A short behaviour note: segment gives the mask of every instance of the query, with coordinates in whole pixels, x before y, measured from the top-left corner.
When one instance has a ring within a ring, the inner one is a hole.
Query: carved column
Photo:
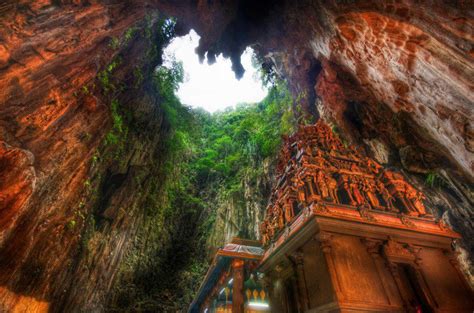
[[[380,254],[380,248],[383,242],[379,240],[370,239],[366,238],[362,238],[362,242],[367,248],[368,252],[372,258],[377,271],[378,276],[382,284],[383,288],[384,294],[389,305],[392,304],[390,297],[388,293],[388,284],[386,280],[385,276],[383,272],[383,264],[384,262]]]
[[[397,288],[401,297],[405,311],[406,311],[410,308],[410,304],[408,300],[409,299],[409,295],[405,289],[404,285],[400,277],[398,266],[395,262],[387,261],[387,265],[396,283]]]
[[[296,272],[297,283],[298,291],[298,297],[302,313],[309,309],[309,296],[308,298],[306,279],[304,269],[304,256],[302,251],[297,251],[292,257],[295,266]]]
[[[321,249],[324,254],[330,275],[336,298],[339,301],[344,299],[344,295],[340,284],[332,252],[331,242],[333,235],[325,232],[321,232],[317,235],[316,240],[319,241]]]
[[[244,295],[243,291],[244,277],[244,261],[239,259],[235,259],[232,261],[233,279],[233,285],[232,308],[232,313],[244,313]]]
[[[271,309],[272,306],[272,297],[274,296],[273,283],[272,283],[274,279],[272,277],[270,273],[265,273],[263,278],[261,280],[262,287],[263,287],[266,293],[266,299],[268,299],[268,302]]]

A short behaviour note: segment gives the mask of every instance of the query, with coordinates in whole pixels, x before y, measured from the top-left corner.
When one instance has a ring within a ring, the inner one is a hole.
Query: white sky
[[[198,45],[200,37],[192,29],[189,34],[185,36],[175,38],[168,46],[164,52],[165,61],[174,55],[176,61],[182,61],[185,74],[184,83],[180,85],[177,95],[183,104],[195,107],[201,107],[210,112],[214,112],[244,102],[257,102],[263,99],[266,95],[267,91],[262,85],[256,73],[256,69],[252,66],[251,61],[252,50],[249,48],[242,54],[241,59],[242,64],[245,70],[244,76],[240,80],[236,80],[234,72],[231,69],[231,63],[230,59],[224,59],[221,54],[216,58],[216,62],[212,65],[208,65],[206,60],[201,64],[198,59],[195,49]]]

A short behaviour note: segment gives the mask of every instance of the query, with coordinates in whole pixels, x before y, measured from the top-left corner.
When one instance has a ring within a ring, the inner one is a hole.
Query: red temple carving
[[[370,218],[370,211],[381,211],[404,215],[420,217],[429,217],[423,202],[424,195],[405,180],[402,174],[382,167],[379,163],[360,152],[356,147],[344,145],[325,122],[320,121],[314,125],[308,126],[300,126],[299,130],[292,136],[284,138],[284,145],[279,156],[277,168],[277,186],[273,191],[266,212],[265,219],[261,226],[262,239],[265,244],[287,224],[291,222],[302,209],[314,203],[333,204],[358,208],[361,213]]]

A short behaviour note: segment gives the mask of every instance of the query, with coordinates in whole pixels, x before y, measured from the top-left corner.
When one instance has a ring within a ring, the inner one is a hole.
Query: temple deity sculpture
[[[285,226],[284,213],[282,207],[278,204],[276,205],[275,206],[275,213],[277,217],[278,225],[279,230]]]
[[[422,201],[424,197],[425,196],[408,184],[406,184],[405,187],[405,196],[409,202],[408,208],[409,210],[408,214],[411,215],[418,215],[422,216],[426,215],[426,210]]]
[[[343,175],[341,176],[342,180],[342,186],[349,198],[349,204],[352,205],[356,205],[357,203],[351,191],[351,186],[350,186],[348,177],[345,175]]]
[[[293,208],[292,203],[291,203],[289,198],[286,198],[285,201],[284,207],[285,219],[287,223],[291,222],[294,216],[294,212]]]
[[[317,185],[319,189],[321,197],[323,200],[329,198],[329,189],[326,183],[326,176],[323,171],[318,171],[316,178]]]
[[[301,180],[297,180],[297,182],[293,185],[296,187],[297,191],[297,197],[299,201],[303,203],[307,202],[306,196],[304,188],[304,182]]]
[[[338,186],[336,179],[331,176],[332,175],[327,175],[326,178],[326,183],[328,188],[329,196],[335,203],[339,203],[339,200],[337,194],[337,184]]]
[[[361,205],[365,203],[365,199],[361,192],[359,188],[359,182],[353,177],[352,176],[349,182],[350,191],[355,201],[355,205]]]
[[[322,168],[326,166],[327,165],[327,161],[326,160],[323,156],[323,153],[319,148],[316,152],[316,156],[314,157],[314,161],[316,165]]]
[[[373,208],[376,208],[380,206],[380,203],[376,195],[375,184],[367,179],[366,178],[363,182],[363,189],[362,189],[367,196],[368,199]]]
[[[394,207],[393,203],[394,199],[393,197],[383,183],[384,182],[378,181],[377,180],[376,186],[376,190],[379,192],[382,197],[382,198],[386,204],[386,207],[391,211],[399,211]]]

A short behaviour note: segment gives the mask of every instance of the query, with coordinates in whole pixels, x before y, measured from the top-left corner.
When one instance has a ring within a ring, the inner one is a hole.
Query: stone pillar
[[[261,281],[261,283],[266,293],[266,298],[269,304],[270,308],[272,307],[272,296],[274,295],[273,284],[273,280],[274,280],[270,274],[271,273],[265,273],[263,278]]]
[[[298,292],[298,297],[302,313],[309,309],[309,301],[307,292],[307,288],[305,275],[304,270],[304,263],[303,252],[299,251],[293,255],[293,260],[295,265],[297,282]]]
[[[344,300],[345,297],[342,291],[341,285],[339,281],[339,277],[337,273],[332,251],[331,241],[333,237],[333,235],[325,232],[321,232],[316,236],[316,240],[320,243],[320,246],[325,258],[332,283],[337,301]]]
[[[410,307],[410,303],[408,301],[409,296],[400,277],[400,276],[397,264],[389,260],[387,260],[387,266],[392,275],[394,279],[399,293],[403,303],[404,309],[407,313],[408,312]]]
[[[390,296],[388,292],[388,284],[386,280],[385,276],[383,272],[384,261],[381,256],[380,253],[382,242],[383,241],[365,238],[364,238],[360,241],[367,247],[368,252],[372,258],[377,271],[377,273],[383,287],[384,294],[386,298],[388,304],[391,305],[392,303]]]
[[[232,308],[232,313],[244,313],[244,294],[243,290],[244,280],[244,261],[240,259],[235,259],[232,261],[233,279],[233,285]]]

